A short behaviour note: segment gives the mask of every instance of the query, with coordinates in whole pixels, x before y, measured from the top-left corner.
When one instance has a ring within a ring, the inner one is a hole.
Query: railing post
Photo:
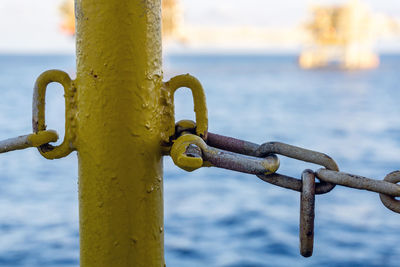
[[[76,43],[77,47],[77,77],[74,83],[77,88],[77,125],[75,145],[79,159],[79,189],[81,266],[147,266],[164,266],[163,223],[163,181],[161,153],[160,149],[161,137],[160,100],[162,81],[161,56],[161,0],[75,0],[75,10],[77,21]]]

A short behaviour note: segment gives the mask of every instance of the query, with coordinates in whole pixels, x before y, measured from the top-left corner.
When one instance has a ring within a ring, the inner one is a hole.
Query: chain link
[[[311,170],[308,169],[302,172],[302,189],[300,199],[300,230],[299,234],[300,242],[300,254],[305,257],[309,257],[313,254],[314,234],[314,229],[315,207],[315,173]]]
[[[394,197],[400,197],[400,185],[390,182],[383,180],[377,180],[357,175],[340,172],[332,171],[324,169],[320,169],[316,171],[316,176],[321,180],[344,186],[362,190],[365,190],[378,193],[383,194]]]
[[[246,155],[258,157],[264,157],[273,154],[277,154],[311,163],[318,164],[327,168],[328,169],[338,171],[339,169],[336,163],[332,158],[325,154],[318,152],[278,142],[272,142],[266,143],[261,146],[250,142],[220,135],[211,133],[209,133],[208,136],[207,143],[212,146],[218,148]],[[301,192],[302,184],[301,180],[291,177],[275,173],[275,174],[266,175],[262,174],[257,176],[264,181],[268,182],[275,185]],[[316,184],[316,194],[322,194],[327,193],[335,187],[335,184],[322,181]]]
[[[204,166],[210,167],[212,166],[245,173],[259,175],[266,175],[275,172],[279,167],[279,158],[275,155],[269,155],[264,158],[254,157],[244,155],[228,151],[223,150],[209,146],[205,143],[203,139],[198,136],[188,133],[183,133],[180,137],[175,140],[171,149],[170,154],[175,164],[181,168],[188,171],[192,171]]]
[[[381,192],[380,196],[381,202],[389,209],[397,213],[400,213],[400,201],[394,198],[396,197],[385,194],[382,194]],[[396,171],[387,175],[384,179],[384,181],[396,184],[396,183],[400,182],[400,171]]]

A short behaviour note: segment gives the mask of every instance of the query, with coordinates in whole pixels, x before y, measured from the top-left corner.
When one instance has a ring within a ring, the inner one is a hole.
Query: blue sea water
[[[400,168],[400,74],[400,56],[392,55],[382,56],[380,68],[374,70],[344,71],[336,69],[302,70],[296,65],[296,56],[243,55],[167,55],[164,60],[165,80],[177,74],[189,73],[199,78],[206,89],[210,131],[256,142],[279,141],[324,152],[333,157],[344,171],[382,180],[387,173]],[[164,188],[165,192],[165,258],[168,266],[398,266],[400,259],[400,216],[386,209],[381,203],[377,194],[337,186],[331,193],[316,197],[316,213],[314,255],[307,259],[300,257],[298,248],[299,194],[265,183],[254,176],[212,168],[205,168],[189,173],[175,167],[169,158],[165,158]],[[0,266],[79,266],[78,204],[77,199],[77,161],[75,152],[65,159],[50,161],[43,159],[34,148],[0,155]],[[73,56],[56,56],[0,55],[0,140],[31,132],[31,103],[33,82],[42,71],[54,68],[65,70],[74,76],[75,61]],[[62,133],[64,110],[62,87],[51,85],[47,95],[47,124]],[[178,90],[175,99],[177,119],[194,119],[192,102],[189,90]],[[280,173],[299,177],[303,169],[320,167],[281,157]]]

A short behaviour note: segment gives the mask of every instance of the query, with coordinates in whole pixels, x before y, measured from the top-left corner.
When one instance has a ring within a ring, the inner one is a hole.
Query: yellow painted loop
[[[194,110],[196,119],[196,134],[206,140],[207,136],[208,126],[208,113],[206,103],[206,98],[204,90],[201,84],[198,79],[188,74],[172,77],[166,84],[170,91],[170,96],[172,100],[172,108],[174,103],[174,93],[180,88],[185,87],[189,88],[192,92],[194,106]],[[175,127],[175,118],[171,121],[174,125],[170,127],[171,131],[168,136],[173,136]]]
[[[182,131],[187,130],[192,130],[196,129],[196,123],[194,121],[190,120],[181,120],[177,122],[176,121],[176,126],[175,128],[179,131],[180,128]]]
[[[52,142],[56,142],[58,139],[58,135],[56,131],[52,130],[48,130],[46,131],[42,131],[28,135],[28,137],[27,139],[30,145],[34,147],[38,147],[45,144]]]
[[[207,149],[207,146],[203,139],[198,136],[190,134],[187,134],[180,137],[176,140],[174,142],[171,149],[170,155],[176,165],[181,168],[187,171],[193,171],[203,166],[203,158],[190,157],[185,154],[187,147],[192,144],[197,145],[200,149],[205,150]]]
[[[48,159],[52,159],[64,157],[71,153],[74,149],[73,141],[75,136],[73,127],[75,115],[74,100],[75,90],[73,86],[72,81],[68,74],[59,70],[50,70],[43,73],[37,78],[34,89],[33,100],[33,105],[32,122],[33,132],[36,133],[46,130],[45,113],[45,98],[47,85],[53,82],[59,83],[64,87],[65,107],[65,132],[64,139],[61,145],[55,147],[49,144],[39,146],[38,149],[43,156]],[[34,140],[40,137],[33,137]]]

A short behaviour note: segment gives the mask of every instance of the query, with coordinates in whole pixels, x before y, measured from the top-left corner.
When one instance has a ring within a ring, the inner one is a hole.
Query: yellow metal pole
[[[163,183],[161,153],[161,107],[160,100],[162,83],[161,54],[161,19],[160,0],[76,0],[77,36],[77,77],[73,84],[77,89],[77,122],[75,146],[78,152],[79,162],[80,243],[81,255],[80,260],[82,266],[147,266],[164,266],[163,243]]]

